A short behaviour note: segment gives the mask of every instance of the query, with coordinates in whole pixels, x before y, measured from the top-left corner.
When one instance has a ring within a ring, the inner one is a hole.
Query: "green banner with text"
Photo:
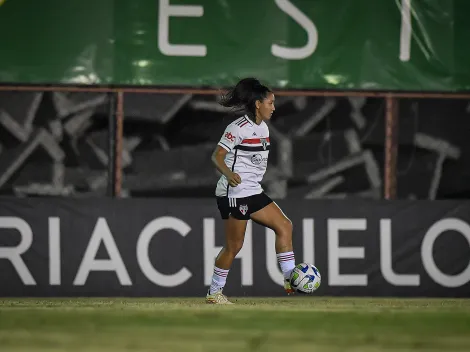
[[[466,0],[142,0],[135,1],[114,0],[0,0],[0,84],[69,84],[198,87],[225,87],[245,76],[256,76],[274,88],[297,89],[389,90],[424,91],[465,91],[470,89],[470,23],[466,17],[470,10],[470,1]]]

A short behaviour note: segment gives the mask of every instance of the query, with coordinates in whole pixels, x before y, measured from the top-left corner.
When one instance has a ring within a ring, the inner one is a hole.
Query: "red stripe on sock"
[[[287,256],[294,255],[294,252],[285,252],[283,253],[278,253],[275,255],[280,256]]]
[[[278,261],[282,261],[282,262],[286,261],[295,260],[295,257],[294,256],[290,257],[278,258]]]
[[[287,255],[279,255],[276,257],[280,258],[293,257],[294,257],[294,254],[291,254]]]
[[[219,276],[224,277],[228,276],[228,272],[219,272],[215,270],[214,269],[214,273]]]

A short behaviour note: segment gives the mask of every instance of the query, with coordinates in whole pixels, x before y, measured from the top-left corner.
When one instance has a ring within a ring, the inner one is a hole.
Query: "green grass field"
[[[291,298],[231,298],[237,304],[233,306],[220,306],[206,305],[202,298],[180,299],[85,299],[0,299],[0,351],[166,351],[215,351],[219,352],[240,351],[362,351],[470,351],[470,300],[388,299],[295,297]]]

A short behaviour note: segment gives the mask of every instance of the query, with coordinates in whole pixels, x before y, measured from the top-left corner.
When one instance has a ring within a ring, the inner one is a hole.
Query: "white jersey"
[[[233,198],[242,198],[261,193],[263,190],[260,183],[266,171],[270,146],[269,131],[267,124],[263,121],[260,125],[254,124],[246,115],[230,123],[225,130],[218,144],[220,146],[228,151],[225,159],[225,163],[229,169],[238,174],[241,178],[241,183],[235,187],[229,185],[226,177],[222,175],[217,183],[216,192],[216,196],[225,196]]]

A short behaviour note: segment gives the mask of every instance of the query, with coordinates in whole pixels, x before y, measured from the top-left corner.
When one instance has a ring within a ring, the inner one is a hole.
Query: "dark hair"
[[[221,96],[219,103],[225,107],[232,107],[245,110],[250,119],[254,121],[256,120],[256,106],[255,104],[257,100],[261,101],[266,98],[268,93],[273,92],[269,88],[261,84],[259,80],[255,78],[243,78],[232,88],[225,94]]]

